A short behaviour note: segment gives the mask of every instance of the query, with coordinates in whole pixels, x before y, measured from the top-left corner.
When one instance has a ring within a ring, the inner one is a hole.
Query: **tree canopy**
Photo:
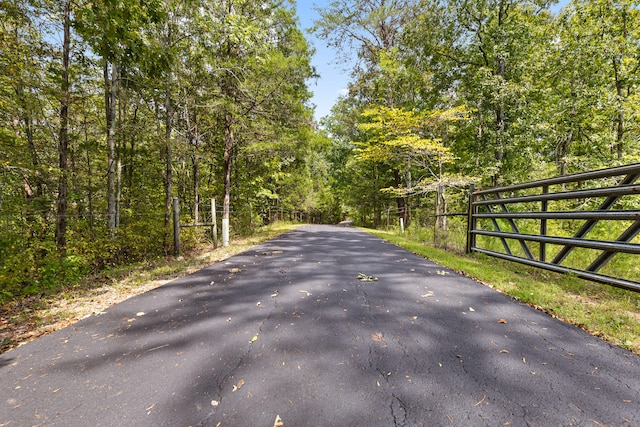
[[[94,270],[172,252],[170,223],[172,198],[179,197],[184,219],[194,223],[210,219],[208,199],[215,198],[232,233],[242,233],[296,210],[292,218],[320,222],[336,222],[348,217],[364,225],[381,225],[400,216],[408,225],[419,208],[436,204],[435,213],[445,212],[449,203],[463,203],[460,190],[472,182],[480,186],[505,184],[640,161],[640,4],[638,0],[572,0],[555,12],[546,0],[334,0],[318,8],[314,34],[336,50],[338,59],[355,58],[348,91],[319,124],[314,121],[309,84],[316,76],[310,61],[314,51],[298,23],[292,0],[225,0],[77,1],[8,0],[0,3],[0,271],[0,298],[47,291]]]

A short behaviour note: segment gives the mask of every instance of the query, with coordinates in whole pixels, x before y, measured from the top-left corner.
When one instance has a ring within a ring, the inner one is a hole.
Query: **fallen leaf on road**
[[[140,312],[136,313],[136,316],[143,316],[146,314],[143,312]]]
[[[500,319],[499,318],[498,323],[505,324],[508,322],[504,319]]]
[[[374,276],[369,276],[365,274],[361,273],[359,273],[357,278],[360,280],[365,282],[378,281],[378,278]]]
[[[375,341],[383,341],[383,334],[381,332],[377,332],[373,334],[372,335],[372,339]]]
[[[284,424],[280,416],[278,414],[275,419],[273,427],[280,427],[284,426]]]
[[[156,403],[153,403],[152,405],[145,409],[145,411],[149,411],[155,407],[156,405]]]
[[[238,390],[244,385],[245,381],[242,379],[240,379],[233,387],[232,392],[234,392]]]
[[[211,402],[211,406],[216,407],[219,405],[219,401],[213,400]]]
[[[500,350],[500,353],[509,353],[507,350],[503,349],[504,350]]]
[[[449,274],[448,272],[440,270],[436,270],[436,273],[439,275],[445,275]]]
[[[278,290],[276,290],[272,295],[271,293],[271,298],[273,298],[277,296],[278,296]]]
[[[422,298],[425,298],[434,296],[434,293],[431,291],[430,291],[425,294],[421,295]]]
[[[233,274],[241,272],[242,270],[238,268],[233,268],[229,270],[229,273]]]
[[[471,307],[469,307],[469,311],[472,312],[476,312],[474,311],[476,310]]]
[[[313,295],[309,292],[305,290],[299,290],[300,293],[303,293],[307,295],[305,296],[309,296]]]
[[[253,336],[250,341],[251,343],[255,342],[258,338],[258,334],[257,334]]]

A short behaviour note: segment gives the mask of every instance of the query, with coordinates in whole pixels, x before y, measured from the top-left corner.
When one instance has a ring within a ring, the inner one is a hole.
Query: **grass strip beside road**
[[[394,231],[363,229],[368,232],[416,254],[431,260],[458,272],[562,320],[575,325],[598,337],[640,355],[640,293],[629,291],[576,278],[501,260],[480,254],[469,256],[454,253],[437,248],[422,241]]]

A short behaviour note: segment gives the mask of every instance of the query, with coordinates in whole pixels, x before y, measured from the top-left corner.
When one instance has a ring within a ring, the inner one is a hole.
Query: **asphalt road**
[[[613,346],[490,289],[360,231],[350,228],[311,226],[298,229],[240,255],[126,301],[67,328],[0,355],[0,426],[58,425],[63,426],[481,426],[636,426],[640,425],[640,357]],[[379,280],[359,280],[359,273]]]

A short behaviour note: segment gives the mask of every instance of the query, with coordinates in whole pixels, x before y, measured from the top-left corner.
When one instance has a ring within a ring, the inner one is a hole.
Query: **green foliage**
[[[263,222],[262,213],[275,203],[311,213],[318,210],[320,195],[327,196],[322,143],[311,148],[316,133],[312,126],[307,81],[312,78],[311,51],[296,22],[291,2],[220,1],[206,4],[198,1],[83,1],[72,4],[73,24],[71,42],[68,162],[61,170],[56,135],[61,126],[59,113],[62,51],[58,36],[63,3],[27,1],[0,10],[0,142],[0,292],[3,299],[48,292],[70,285],[82,274],[172,253],[170,201],[179,196],[184,222],[193,222],[198,211],[200,221],[209,221],[208,199],[224,200],[225,129],[235,137],[228,164],[234,166],[229,200],[233,204],[232,223],[234,233],[251,233]],[[61,257],[53,248],[59,185],[61,176],[67,176],[66,219],[66,257]],[[181,240],[185,250],[195,247],[209,231],[195,228],[182,231]]]

